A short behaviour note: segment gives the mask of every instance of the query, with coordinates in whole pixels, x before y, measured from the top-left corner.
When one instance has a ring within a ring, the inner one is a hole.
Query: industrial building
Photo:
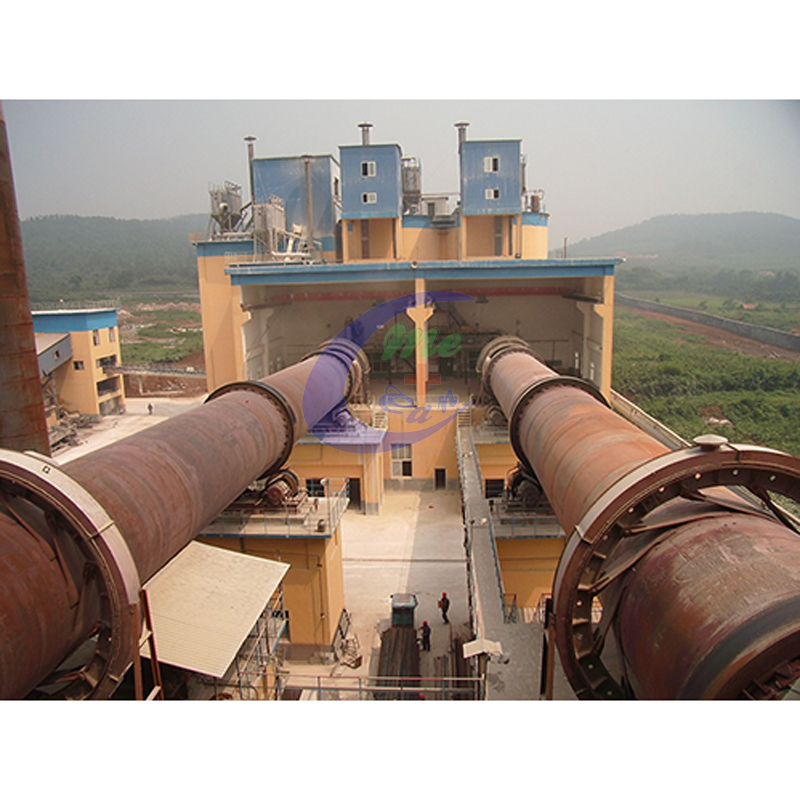
[[[800,664],[800,527],[778,499],[800,500],[800,461],[784,453],[707,436],[686,443],[615,394],[611,386],[614,258],[550,259],[543,190],[528,188],[526,157],[518,140],[471,140],[467,123],[457,123],[453,149],[461,170],[457,194],[425,194],[421,161],[395,143],[373,144],[370,124],[361,124],[361,143],[344,145],[334,154],[258,157],[248,137],[249,199],[231,182],[212,190],[209,232],[196,243],[209,394],[203,405],[62,465],[49,459],[34,404],[8,403],[0,465],[0,583],[15,595],[3,604],[0,697],[109,698],[129,690],[131,666],[142,697],[142,654],[150,663],[156,696],[161,682],[154,645],[164,640],[164,664],[192,674],[186,696],[282,697],[295,683],[286,666],[303,662],[329,677],[330,667],[359,670],[357,687],[324,691],[366,699],[782,699],[797,694]],[[360,530],[379,572],[404,566],[403,589],[380,599],[380,657],[362,660],[352,646],[356,616],[373,614],[358,595],[370,580],[346,584],[347,523]],[[448,652],[434,663],[416,638],[422,608]],[[34,386],[25,318],[19,317],[13,366]],[[446,590],[437,605],[430,590],[445,572],[462,575],[452,612]],[[26,291],[13,247],[1,242],[20,306]],[[417,532],[425,530],[436,539],[423,547]],[[428,505],[396,503],[415,494]]]
[[[124,412],[125,406],[124,384],[119,369],[121,363],[119,331],[116,308],[61,308],[56,310],[34,311],[33,318],[37,355],[45,399],[47,422],[52,445],[58,434],[54,429],[70,416],[80,415],[95,417]]]
[[[566,537],[548,507],[527,507],[513,477],[508,480],[514,496],[505,497],[508,476],[518,467],[501,408],[476,406],[482,383],[476,369],[480,351],[494,338],[508,333],[525,339],[561,373],[587,379],[607,394],[610,390],[614,259],[549,259],[544,191],[528,189],[525,158],[520,140],[470,140],[466,123],[458,124],[453,153],[460,161],[460,191],[432,196],[423,192],[423,167],[416,157],[404,155],[400,145],[373,143],[369,124],[361,125],[361,143],[344,145],[333,155],[256,158],[253,139],[248,141],[252,202],[244,205],[241,188],[229,183],[211,191],[211,236],[196,244],[209,392],[227,384],[256,380],[299,361],[369,311],[404,295],[458,292],[467,299],[432,303],[428,318],[416,322],[412,311],[386,320],[363,347],[364,385],[351,409],[383,435],[409,439],[371,452],[344,452],[308,435],[297,441],[289,463],[303,490],[313,496],[324,481],[347,480],[350,505],[380,517],[386,490],[459,489],[466,451],[476,453],[483,497],[491,503],[507,615],[533,619],[549,587]],[[292,643],[331,649],[336,613],[327,628],[316,623],[324,608],[344,609],[340,561],[326,556],[327,548],[339,553],[336,531],[302,536],[303,547],[318,550],[325,601],[309,587],[305,599],[287,594],[287,608],[305,623],[292,629]],[[277,556],[283,530],[255,537],[254,529],[266,527],[265,515],[227,512],[203,533],[203,541]],[[400,346],[387,358],[386,335],[392,328],[401,337],[416,329],[429,348]],[[426,423],[416,424],[396,406],[411,402],[428,410]],[[471,399],[472,403],[455,418],[452,413]],[[302,632],[320,626],[321,637]]]

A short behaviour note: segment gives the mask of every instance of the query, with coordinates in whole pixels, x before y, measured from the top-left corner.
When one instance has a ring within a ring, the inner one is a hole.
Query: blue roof
[[[117,326],[117,310],[112,308],[104,309],[63,309],[32,312],[34,331],[38,333],[64,333],[95,330]]]
[[[240,266],[233,265],[224,270],[230,277],[232,285],[281,285],[370,281],[411,280],[424,277],[428,280],[554,278],[606,276],[613,275],[615,266],[622,261],[618,258],[585,259],[473,259],[465,261],[451,260],[426,261],[358,262],[319,264],[251,264]]]

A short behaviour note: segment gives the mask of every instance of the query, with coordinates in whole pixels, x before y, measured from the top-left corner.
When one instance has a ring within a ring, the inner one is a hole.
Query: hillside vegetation
[[[735,442],[748,442],[784,450],[800,457],[800,364],[731,352],[711,346],[700,336],[686,333],[678,324],[642,317],[619,305],[615,311],[613,384],[615,389],[688,440],[707,432],[718,433]]]
[[[195,214],[163,220],[121,220],[103,217],[51,216],[28,219],[22,222],[23,248],[29,287],[32,303],[61,300],[84,300],[143,289],[152,290],[197,290],[196,255],[189,239],[189,232],[206,230],[207,215]]]
[[[697,270],[722,268],[730,270],[768,270],[800,268],[800,219],[772,213],[742,212],[738,213],[689,215],[679,214],[658,216],[644,222],[572,244],[568,248],[569,256],[620,256],[627,259],[628,266],[641,265],[672,273],[690,268]]]

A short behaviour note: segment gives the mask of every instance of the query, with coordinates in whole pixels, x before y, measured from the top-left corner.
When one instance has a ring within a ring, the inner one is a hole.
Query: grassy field
[[[198,303],[184,300],[167,301],[151,298],[149,302],[123,300],[119,314],[120,320],[122,362],[128,364],[154,364],[179,361],[203,350],[202,322]]]
[[[779,303],[771,302],[748,303],[730,298],[708,295],[689,295],[676,291],[640,290],[622,292],[631,296],[675,306],[697,310],[718,316],[770,327],[790,332],[800,330],[800,304],[791,302]],[[756,308],[743,308],[744,305],[754,305]]]
[[[617,305],[615,313],[614,369],[613,382],[614,388],[685,438],[690,439],[702,433],[718,433],[733,441],[748,442],[784,450],[800,457],[800,364],[729,352],[706,344],[701,337],[685,333],[677,324],[643,317]]]

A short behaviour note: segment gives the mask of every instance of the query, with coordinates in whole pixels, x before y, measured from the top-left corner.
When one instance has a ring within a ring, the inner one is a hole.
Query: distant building
[[[101,416],[125,411],[125,399],[122,375],[116,371],[121,362],[117,310],[112,308],[96,309],[61,309],[32,312],[39,368],[43,384],[48,428],[57,423],[63,416],[74,414]]]

